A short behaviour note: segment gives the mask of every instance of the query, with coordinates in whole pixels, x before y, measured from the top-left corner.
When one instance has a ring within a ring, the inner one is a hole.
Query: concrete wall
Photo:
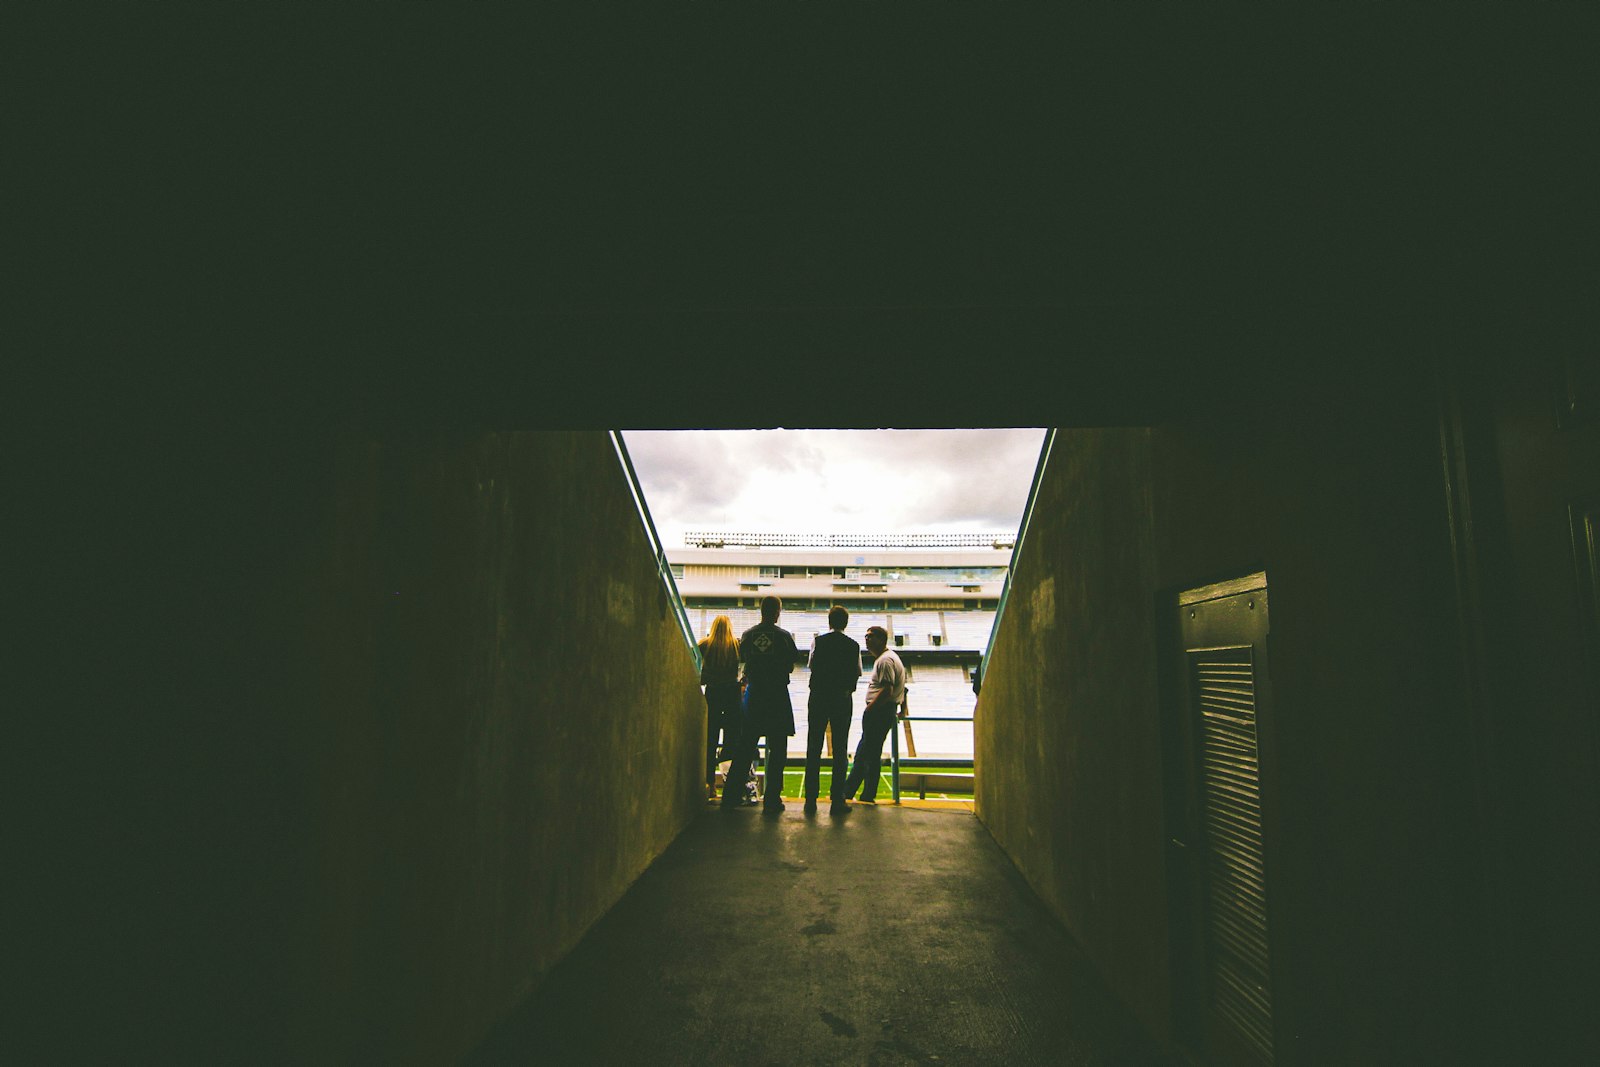
[[[1152,429],[1079,429],[1059,432],[1015,573],[977,713],[977,812],[1095,961],[1111,985],[1156,1034],[1183,1041],[1172,985],[1163,760],[1165,622],[1174,593],[1265,569],[1271,598],[1270,672],[1275,748],[1262,773],[1276,776],[1268,854],[1280,1063],[1442,1063],[1462,1044],[1472,968],[1469,747],[1461,709],[1451,700],[1455,629],[1433,410],[1425,387],[1390,379],[1388,394],[1333,393],[1310,405],[1269,394],[1255,406]]]
[[[1480,725],[1478,759],[1488,900],[1506,903],[1493,909],[1483,936],[1485,955],[1495,964],[1494,1000],[1506,1005],[1504,1029],[1515,1042],[1505,1060],[1560,1063],[1594,1060],[1600,1039],[1590,1007],[1600,999],[1600,842],[1600,585],[1590,524],[1600,509],[1600,363],[1591,358],[1592,315],[1573,313],[1574,304],[1551,299],[1531,325],[1486,313],[1462,321],[1463,347],[1519,354],[1504,365],[1485,365],[1457,379],[1453,446],[1461,494],[1459,532],[1464,557],[1478,561],[1465,575],[1463,634],[1476,649],[1465,702]]]
[[[46,1040],[67,1059],[181,1062],[438,1063],[459,1060],[523,997],[703,807],[704,710],[690,651],[671,614],[618,459],[604,432],[473,434],[367,431],[346,426],[233,425],[174,435],[160,449],[138,450],[118,526],[139,569],[144,626],[119,635],[115,701],[99,705],[101,733],[74,761],[92,790],[74,811],[95,837],[73,856],[89,907],[61,906],[58,986],[47,995],[62,1013],[91,1006],[94,1027],[56,1025]]]
[[[1011,592],[1000,622],[975,715],[976,810],[1034,887],[1101,967],[1107,979],[1157,1033],[1165,1030],[1166,917],[1162,887],[1161,752],[1153,668],[1152,563],[1150,519],[1150,431],[1139,429],[1058,431],[1028,530],[1014,562]]]
[[[317,673],[306,695],[318,705],[307,747],[314,751],[312,892],[290,981],[296,986],[294,1054],[371,1062],[446,1062],[462,1054],[579,939],[702,806],[704,711],[691,656],[671,612],[616,455],[604,433],[487,435],[398,446],[352,441],[344,446],[308,624]]]

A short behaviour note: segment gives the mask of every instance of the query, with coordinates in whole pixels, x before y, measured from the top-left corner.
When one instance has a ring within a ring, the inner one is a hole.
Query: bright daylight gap
[[[622,436],[697,640],[706,637],[716,616],[727,615],[736,637],[759,621],[760,599],[774,593],[784,601],[779,625],[790,631],[803,655],[827,628],[829,607],[840,604],[851,613],[845,632],[862,644],[868,626],[883,626],[908,673],[906,706],[912,721],[896,730],[902,764],[927,772],[970,770],[973,753],[974,676],[990,636],[1044,435],[1042,428],[923,430],[699,430],[625,431]],[[809,673],[802,663],[792,674],[789,689],[798,731],[789,739],[784,794],[799,796],[806,744]],[[865,680],[855,696],[850,745],[860,736]]]

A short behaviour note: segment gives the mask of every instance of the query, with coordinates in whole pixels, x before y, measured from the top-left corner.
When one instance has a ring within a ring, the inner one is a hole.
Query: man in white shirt
[[[872,626],[867,629],[865,639],[868,652],[876,658],[867,693],[867,704],[863,716],[862,735],[843,792],[845,798],[854,800],[859,790],[861,803],[874,804],[880,776],[883,744],[895,724],[897,710],[905,698],[905,668],[896,653],[888,650],[888,635],[884,627]]]

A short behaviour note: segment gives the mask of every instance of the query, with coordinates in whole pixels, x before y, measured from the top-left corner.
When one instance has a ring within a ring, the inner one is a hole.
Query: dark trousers
[[[803,792],[806,800],[817,800],[820,788],[820,770],[827,729],[831,724],[833,738],[832,773],[830,793],[834,800],[843,798],[848,762],[848,736],[853,710],[851,693],[821,693],[812,691],[808,700],[808,729]]]
[[[743,793],[745,782],[749,779],[757,751],[758,741],[763,735],[755,731],[760,727],[752,727],[748,732],[742,731],[735,742],[730,767],[725,780],[721,803],[727,807],[736,804]],[[767,750],[765,772],[764,807],[775,808],[782,804],[783,775],[786,759],[787,734],[778,732],[766,734]]]
[[[708,786],[713,785],[719,747],[725,752],[733,748],[735,728],[739,717],[739,688],[737,684],[707,686],[705,693],[707,709],[707,764],[706,779]]]
[[[880,777],[883,745],[889,733],[895,726],[895,711],[892,705],[881,702],[868,708],[863,720],[863,732],[843,792],[845,798],[854,798],[860,789],[863,800],[875,800]]]

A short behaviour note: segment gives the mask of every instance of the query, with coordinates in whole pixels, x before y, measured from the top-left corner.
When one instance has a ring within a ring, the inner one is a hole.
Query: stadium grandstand
[[[972,673],[988,643],[1014,545],[1014,534],[989,533],[868,535],[707,532],[687,533],[684,547],[666,549],[667,558],[697,640],[707,635],[714,617],[726,613],[737,636],[759,621],[759,604],[764,595],[777,594],[785,604],[779,624],[793,633],[803,657],[816,636],[826,631],[828,608],[839,603],[851,613],[846,633],[862,643],[868,626],[883,626],[909,674],[907,708],[914,717],[918,756],[971,759]],[[790,753],[804,754],[808,674],[802,659],[790,680],[799,733],[790,740]],[[865,682],[857,695],[852,741],[859,736]],[[949,724],[924,721],[924,717],[952,718]]]

